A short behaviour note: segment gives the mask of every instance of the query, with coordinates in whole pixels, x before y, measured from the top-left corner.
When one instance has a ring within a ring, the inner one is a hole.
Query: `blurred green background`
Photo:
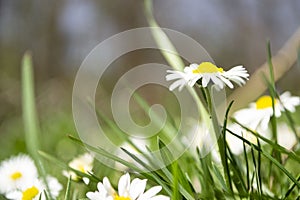
[[[42,132],[41,139],[43,150],[52,154],[63,160],[68,161],[83,150],[68,139],[65,135],[76,133],[72,115],[72,90],[73,82],[80,64],[87,55],[98,43],[119,32],[134,28],[148,26],[144,13],[143,1],[139,0],[47,0],[0,0],[0,147],[0,160],[17,153],[26,151],[23,137],[24,133],[22,121],[20,67],[21,59],[26,49],[32,52],[35,71],[36,99]],[[300,0],[282,0],[242,0],[213,1],[197,0],[154,0],[154,15],[161,27],[170,28],[188,35],[195,39],[207,50],[218,65],[227,68],[242,63],[251,73],[266,61],[266,40],[270,39],[274,53],[279,50],[300,25]],[[136,65],[155,61],[164,62],[162,57],[158,51],[145,50],[134,52],[123,56],[113,64],[102,79],[97,105],[102,109],[104,105],[108,105],[111,90],[118,77],[124,72]],[[300,95],[299,77],[300,68],[295,65],[277,84],[279,90],[290,90],[295,95]],[[151,99],[156,99],[155,95],[151,94]],[[159,92],[156,97],[160,98]]]

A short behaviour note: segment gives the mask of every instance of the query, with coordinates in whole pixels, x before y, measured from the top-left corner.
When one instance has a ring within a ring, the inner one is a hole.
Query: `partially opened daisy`
[[[46,178],[47,183],[50,191],[47,191],[47,189],[43,181],[39,179],[35,179],[30,185],[22,186],[22,188],[14,191],[12,191],[6,194],[6,198],[8,199],[15,200],[45,200],[47,199],[45,193],[46,191],[48,196],[52,195],[51,196],[51,197],[56,199],[58,197],[59,193],[62,189],[62,185],[58,182],[56,178],[50,176]]]
[[[1,162],[0,167],[0,193],[5,194],[9,192],[17,189],[25,185],[27,185],[34,181],[38,176],[37,168],[36,167],[33,160],[28,156],[23,154],[22,154],[15,156]]]
[[[153,187],[146,191],[145,192],[147,179],[142,180],[138,178],[136,178],[131,181],[130,179],[130,175],[128,173],[120,177],[120,179],[118,185],[118,192],[115,191],[112,187],[108,179],[106,178],[103,179],[103,183],[99,182],[97,186],[98,191],[93,192],[89,192],[85,195],[91,200],[169,200],[170,198],[166,196],[162,195],[156,195],[161,191],[162,187],[161,186],[157,186]]]
[[[223,89],[226,84],[230,88],[234,88],[232,81],[240,86],[245,84],[245,80],[248,80],[249,75],[246,69],[242,66],[237,66],[227,71],[222,68],[218,67],[210,62],[203,62],[199,64],[192,64],[189,66],[185,67],[183,72],[172,70],[167,70],[166,80],[169,81],[175,80],[175,82],[171,84],[169,88],[171,91],[178,87],[180,91],[186,85],[193,87],[198,80],[200,80],[202,87],[207,87],[208,83],[211,82],[216,85],[218,89]]]
[[[256,131],[259,127],[262,130],[267,130],[270,119],[273,114],[272,103],[272,98],[269,96],[261,96],[255,103],[251,103],[248,108],[239,110],[234,114],[234,118],[240,123]],[[300,105],[300,98],[295,96],[291,96],[290,92],[284,92],[280,97],[279,99],[275,99],[274,106],[275,111],[275,115],[276,117],[280,117],[282,112],[286,109],[287,110],[291,112],[294,112],[296,106]]]
[[[93,164],[94,159],[92,155],[88,153],[86,153],[84,154],[79,156],[75,158],[68,164],[69,166],[70,167],[81,172],[88,174],[92,172]],[[63,171],[63,175],[67,176],[65,177],[70,177],[71,175],[72,180],[76,180],[77,181],[82,179],[84,182],[84,183],[88,184],[89,183],[89,179],[86,177],[81,177],[77,175],[76,174],[75,172],[71,171]]]

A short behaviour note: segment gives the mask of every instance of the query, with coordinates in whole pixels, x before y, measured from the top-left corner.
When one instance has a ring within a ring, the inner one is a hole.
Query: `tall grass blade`
[[[67,186],[65,194],[64,200],[70,200],[71,198],[71,175],[68,179]]]
[[[22,70],[21,68],[22,76],[22,98],[23,118],[25,137],[26,146],[29,153],[33,158],[46,186],[48,192],[49,190],[50,192],[46,178],[46,172],[44,168],[43,164],[38,154],[38,150],[40,149],[40,145],[39,138],[40,131],[35,103],[34,80],[31,54],[28,52],[26,52],[22,60]],[[52,199],[51,194],[49,194],[51,199]]]
[[[260,151],[263,156],[264,156],[275,165],[292,181],[300,188],[300,184],[288,170],[280,163],[270,155],[262,149],[260,148],[256,145],[252,143],[240,136],[234,133],[228,129],[227,130],[228,132],[238,138],[243,141],[247,144],[255,149],[255,150]]]
[[[178,54],[177,51],[168,37],[162,29],[160,28],[153,15],[153,11],[152,0],[146,0],[144,1],[146,17],[148,22],[151,27],[157,27],[153,29],[152,30],[152,34],[158,46],[161,50],[160,50],[162,54],[167,61],[174,69],[178,70],[182,70],[185,66],[182,60]]]

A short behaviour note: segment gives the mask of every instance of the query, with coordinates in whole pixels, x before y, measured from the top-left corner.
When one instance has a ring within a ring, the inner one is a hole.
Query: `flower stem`
[[[222,132],[217,118],[217,115],[214,108],[215,107],[212,100],[210,92],[210,89],[206,87],[207,88],[203,88],[205,96],[206,101],[207,99],[208,112],[209,112],[212,124],[216,139],[218,139],[217,142],[221,159],[222,164],[224,168],[224,173],[227,184],[227,186],[228,184],[232,193],[233,191],[232,183],[231,181],[230,172],[227,160],[228,160],[226,152],[226,144],[225,131]]]

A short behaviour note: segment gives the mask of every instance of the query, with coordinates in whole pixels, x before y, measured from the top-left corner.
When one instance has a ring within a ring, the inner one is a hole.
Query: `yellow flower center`
[[[115,195],[114,200],[131,200],[130,197],[126,197]]]
[[[256,108],[259,109],[263,109],[272,107],[272,98],[269,96],[263,96],[259,98],[256,102]],[[274,104],[276,104],[277,103],[276,98]]]
[[[26,189],[23,193],[22,200],[32,200],[35,196],[39,194],[39,190],[34,186],[33,187]]]
[[[219,68],[215,65],[209,62],[203,62],[197,67],[198,68],[192,71],[195,74],[210,73],[215,73],[220,72],[222,73],[224,71],[223,68]]]
[[[85,173],[85,168],[83,164],[81,164],[78,166],[78,170],[84,173]]]
[[[12,174],[11,173],[11,177],[10,175],[11,179],[16,180],[22,177],[22,173],[17,171],[18,172],[16,172]]]

